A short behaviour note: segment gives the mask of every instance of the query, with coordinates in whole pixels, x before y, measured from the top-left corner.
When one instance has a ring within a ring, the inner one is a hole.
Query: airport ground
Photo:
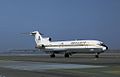
[[[104,66],[106,67],[96,68],[83,68],[67,69],[53,69],[41,71],[36,71],[22,70],[12,69],[8,68],[0,67],[0,77],[120,77],[120,53],[102,53],[101,55],[100,53],[100,58],[96,59],[93,54],[78,54],[74,55],[69,58],[64,58],[64,56],[62,55],[56,55],[56,58],[50,58],[49,55],[19,55],[20,56],[16,55],[2,55],[0,56],[0,60],[9,61],[17,61],[34,62],[39,62],[56,63],[71,64],[75,64],[92,65]]]

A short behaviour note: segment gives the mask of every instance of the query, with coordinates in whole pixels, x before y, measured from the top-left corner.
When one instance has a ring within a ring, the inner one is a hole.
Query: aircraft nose
[[[109,46],[104,46],[106,47],[106,50],[110,49],[107,47]]]
[[[108,50],[108,46],[104,45],[103,50]]]

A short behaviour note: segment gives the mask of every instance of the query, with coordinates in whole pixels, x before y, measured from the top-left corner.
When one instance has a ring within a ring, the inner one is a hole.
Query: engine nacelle
[[[35,46],[35,48],[44,48],[46,47],[42,44],[43,45]]]
[[[51,38],[49,37],[45,38],[43,38],[45,42],[46,41],[51,41]]]

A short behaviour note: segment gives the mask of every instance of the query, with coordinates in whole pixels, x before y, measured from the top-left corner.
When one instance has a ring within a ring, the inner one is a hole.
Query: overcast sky
[[[35,46],[34,38],[27,35],[23,35],[20,33],[35,31],[33,30],[38,30],[44,34],[53,38],[53,40],[60,40],[89,39],[95,39],[100,40],[106,43],[109,47],[110,48],[119,49],[120,47],[120,0],[0,0],[0,50],[16,49],[23,48],[34,48]]]

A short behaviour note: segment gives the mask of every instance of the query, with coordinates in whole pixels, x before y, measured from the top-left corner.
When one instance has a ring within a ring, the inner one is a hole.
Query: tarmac
[[[56,58],[50,58],[49,55],[36,55],[26,54],[22,54],[18,56],[18,54],[6,55],[0,55],[0,77],[102,77],[120,77],[120,53],[102,53],[101,55],[100,53],[100,58],[94,58],[94,55],[92,54],[79,54],[73,55],[69,58],[64,58],[64,56],[62,55],[56,55]]]

